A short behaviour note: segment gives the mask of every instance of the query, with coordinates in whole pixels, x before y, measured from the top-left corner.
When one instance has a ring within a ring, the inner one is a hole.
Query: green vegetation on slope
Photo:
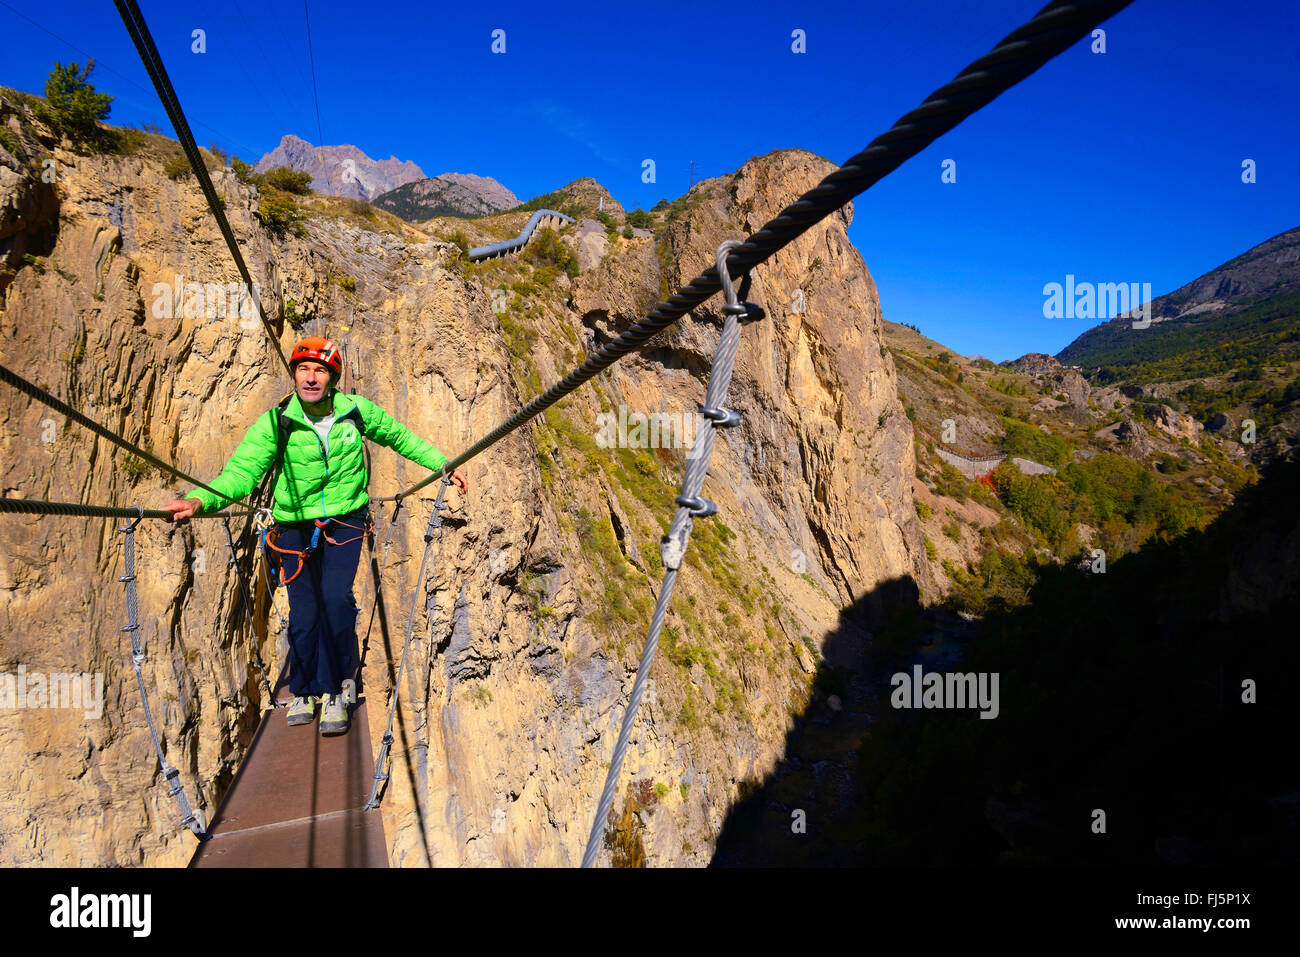
[[[1088,369],[1102,367],[1099,379],[1103,384],[1113,381],[1136,383],[1179,380],[1229,374],[1238,370],[1248,370],[1276,360],[1280,352],[1290,356],[1300,354],[1300,293],[1256,299],[1222,319],[1203,313],[1186,318],[1153,322],[1149,328],[1134,330],[1129,322],[1107,323],[1086,332],[1056,357],[1064,364],[1076,364]]]
[[[1205,507],[1182,486],[1160,481],[1149,469],[1125,456],[1102,452],[1085,461],[1066,464],[1057,475],[1023,475],[1015,465],[1004,461],[992,473],[1000,501],[1039,538],[1040,542],[1063,556],[1078,552],[1082,544],[1068,538],[1074,525],[1082,522],[1099,530],[1099,541],[1093,543],[1114,557],[1134,549],[1154,536],[1166,541],[1204,524],[1207,517]],[[1240,483],[1245,484],[1248,474],[1238,469]]]

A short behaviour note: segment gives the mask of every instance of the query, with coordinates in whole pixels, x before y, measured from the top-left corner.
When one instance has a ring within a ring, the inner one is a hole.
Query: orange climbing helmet
[[[331,341],[322,337],[314,336],[303,339],[295,346],[289,360],[290,369],[294,368],[297,362],[309,360],[322,363],[332,370],[332,379],[337,379],[342,373],[341,353],[337,345]]]

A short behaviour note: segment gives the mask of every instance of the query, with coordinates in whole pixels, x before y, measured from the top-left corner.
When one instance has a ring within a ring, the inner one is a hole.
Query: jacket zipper
[[[317,439],[321,453],[326,475],[326,484],[328,484],[329,472],[327,455],[324,443],[321,438],[319,433],[314,426],[308,423]],[[323,486],[322,491],[322,519],[327,518],[325,502],[325,490]],[[330,429],[326,436],[332,435],[334,425],[340,420],[336,417],[335,422],[331,424]],[[351,409],[344,417],[351,414]]]
[[[328,483],[329,473],[327,456],[324,444],[318,432],[313,425],[312,427],[313,434],[317,437],[319,447],[322,454],[322,459],[325,469],[325,476],[326,480],[322,488],[322,519],[328,518],[325,497],[325,487]],[[330,432],[332,433],[333,424],[331,424]]]

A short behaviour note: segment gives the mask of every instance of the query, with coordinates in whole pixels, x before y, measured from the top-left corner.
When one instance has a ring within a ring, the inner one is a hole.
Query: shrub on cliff
[[[537,231],[525,248],[523,257],[537,265],[548,264],[565,271],[570,278],[578,274],[578,263],[576,258],[553,229],[544,228]]]
[[[269,170],[261,176],[267,185],[285,192],[300,195],[305,195],[311,192],[310,185],[312,178],[310,174],[305,172],[298,172],[286,167],[281,166]]]
[[[625,221],[628,226],[642,228],[652,228],[655,224],[654,218],[650,213],[638,208],[626,214]]]
[[[171,180],[179,180],[182,176],[192,175],[192,169],[187,158],[183,155],[179,155],[171,158],[163,165],[164,172]]]
[[[232,155],[230,162],[231,167],[239,181],[248,185],[261,186],[264,179],[263,175],[254,172],[254,167],[240,159],[237,155]]]
[[[297,236],[304,237],[308,234],[302,223],[304,216],[302,211],[291,195],[275,189],[268,188],[262,194],[259,201],[258,216],[266,227],[276,233],[291,231]]]

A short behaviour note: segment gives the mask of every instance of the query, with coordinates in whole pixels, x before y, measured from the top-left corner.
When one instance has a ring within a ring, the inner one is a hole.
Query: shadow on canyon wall
[[[1300,461],[1278,461],[1205,530],[1147,546],[1110,564],[1103,575],[1072,567],[1041,567],[1028,605],[969,623],[943,604],[923,609],[911,579],[889,581],[842,612],[839,627],[825,639],[812,697],[788,735],[783,759],[767,780],[742,782],[740,797],[720,829],[712,866],[906,866],[1283,865],[1300,854],[1300,775],[1292,758],[1297,738],[1297,624],[1300,609]],[[979,709],[895,709],[891,675],[922,670],[997,673],[998,717],[981,719]]]

